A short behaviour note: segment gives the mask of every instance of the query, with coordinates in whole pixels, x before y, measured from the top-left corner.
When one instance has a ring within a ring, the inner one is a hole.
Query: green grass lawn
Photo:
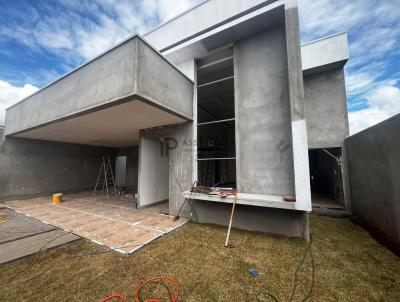
[[[231,233],[232,248],[223,247],[227,228],[189,223],[157,240],[129,256],[123,256],[86,241],[82,241],[40,256],[36,261],[33,257],[8,264],[0,267],[0,301],[97,301],[107,295],[114,293],[122,293],[128,301],[133,301],[134,291],[142,281],[151,276],[163,274],[175,277],[181,285],[180,301],[274,301],[268,293],[275,296],[278,301],[289,301],[294,285],[295,272],[307,252],[304,261],[299,269],[293,301],[301,301],[308,296],[312,283],[312,263],[307,243],[299,239],[292,239],[236,230]],[[310,219],[312,238],[311,250],[313,255],[315,283],[312,290],[310,301],[400,301],[400,259],[373,240],[367,232],[347,219],[338,219],[312,215]],[[262,274],[255,279],[247,272],[251,268],[255,268]],[[157,293],[163,289],[156,288]]]

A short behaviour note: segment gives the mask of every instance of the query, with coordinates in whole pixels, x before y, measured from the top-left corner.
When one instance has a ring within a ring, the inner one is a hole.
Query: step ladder
[[[102,191],[103,193],[105,189],[107,194],[107,198],[109,198],[109,187],[112,186],[115,196],[117,196],[117,191],[113,174],[111,162],[109,156],[102,156],[102,161],[99,173],[93,193],[94,196],[101,185],[102,187]]]

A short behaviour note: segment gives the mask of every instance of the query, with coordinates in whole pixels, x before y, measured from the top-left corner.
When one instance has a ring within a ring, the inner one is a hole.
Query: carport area
[[[3,205],[23,214],[59,228],[63,230],[88,239],[95,243],[103,245],[121,253],[127,254],[136,250],[155,239],[165,234],[186,223],[186,219],[175,220],[173,216],[167,215],[168,211],[168,203],[162,203],[139,210],[135,209],[132,200],[117,197],[109,198],[102,194],[94,196],[89,192],[83,193],[66,195],[63,202],[56,205],[53,204],[51,197],[44,197],[27,200],[18,200],[5,202]]]
[[[174,221],[172,216],[164,215],[169,211],[171,199],[175,205],[182,200],[181,194],[173,193],[179,198],[171,198],[170,178],[174,185],[182,182],[179,174],[170,176],[173,165],[168,154],[160,154],[161,140],[165,137],[172,138],[179,135],[180,129],[191,125],[193,117],[193,82],[139,36],[134,36],[94,59],[86,63],[27,98],[7,109],[4,150],[0,155],[0,168],[10,172],[0,186],[4,200],[10,200],[5,205],[21,213],[111,248],[122,253],[129,253],[183,224],[184,220]],[[104,183],[99,188],[109,188],[110,196],[91,194],[99,181]],[[52,204],[51,197],[53,193],[64,193],[64,202],[56,205]],[[149,137],[152,129],[165,129],[169,131],[162,137]],[[100,171],[107,171],[103,178]],[[107,170],[103,168],[107,161]]]

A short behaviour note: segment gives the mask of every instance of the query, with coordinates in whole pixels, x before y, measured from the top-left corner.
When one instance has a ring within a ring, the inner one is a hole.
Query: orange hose
[[[171,284],[175,286],[175,291],[176,292],[172,293],[168,290],[168,294],[169,296],[170,302],[177,302],[179,297],[180,287],[178,283],[174,278],[166,276],[157,276],[149,279],[142,283],[138,288],[135,293],[134,300],[134,302],[140,302],[139,296],[142,289],[147,285],[156,281],[167,281]],[[143,302],[161,302],[160,300],[154,299],[147,299]]]
[[[174,278],[167,276],[158,276],[150,278],[149,279],[140,284],[140,285],[136,291],[135,294],[134,298],[134,302],[140,302],[139,296],[142,289],[147,285],[154,282],[159,281],[167,281],[171,284],[175,286],[175,291],[176,292],[172,293],[167,289],[167,290],[169,297],[170,302],[177,302],[178,300],[179,295],[180,291],[180,287],[178,283]],[[120,302],[125,302],[124,297],[120,294],[113,294],[100,300],[100,302],[106,302],[110,301],[114,299],[118,299],[119,301]],[[156,299],[147,299],[143,301],[146,302],[161,302],[160,300]]]
[[[120,294],[114,294],[112,295],[111,295],[102,299],[100,302],[105,302],[110,301],[116,299],[120,300],[118,301],[121,302],[125,302],[124,297]]]

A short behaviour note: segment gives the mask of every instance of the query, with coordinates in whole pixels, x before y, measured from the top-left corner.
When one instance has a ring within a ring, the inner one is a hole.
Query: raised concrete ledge
[[[237,204],[262,207],[283,209],[292,210],[303,211],[307,210],[299,208],[296,206],[296,202],[288,202],[284,201],[282,196],[268,195],[262,194],[258,194],[238,193]],[[193,193],[188,191],[183,192],[183,197],[189,199],[210,201],[214,202],[223,203],[233,203],[235,197],[231,196],[224,198],[217,195],[204,194],[198,193]]]
[[[193,82],[139,36],[135,36],[70,73],[22,101],[7,109],[6,114],[6,124],[5,135],[10,135],[24,131],[90,110],[95,111],[105,106],[112,106],[120,101],[134,96],[167,111],[172,112],[188,120],[192,119]]]
[[[248,0],[244,1],[240,0],[216,0],[212,1],[205,1],[174,18],[157,27],[149,32],[143,35],[148,41],[158,49],[163,52],[198,36],[238,18],[250,13],[255,10],[275,2],[286,3],[293,3],[293,0]]]
[[[301,48],[303,74],[308,75],[324,71],[343,68],[349,58],[348,38],[346,32],[342,32],[304,44]]]
[[[285,21],[285,13],[287,1],[274,1],[267,5],[257,6],[249,11],[245,14],[241,14],[235,18],[228,19],[217,26],[213,26],[207,29],[177,43],[167,49],[163,49],[163,53],[166,57],[179,66],[184,62],[190,60],[203,57],[209,54],[209,52],[257,34],[277,26],[281,26]]]

